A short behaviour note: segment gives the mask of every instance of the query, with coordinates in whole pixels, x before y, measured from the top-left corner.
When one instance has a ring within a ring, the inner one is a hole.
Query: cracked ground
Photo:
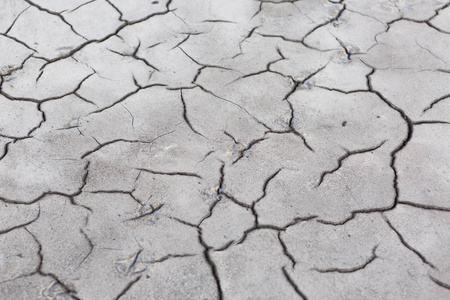
[[[70,0],[2,0],[0,4],[0,299],[450,299],[450,2],[442,0],[187,0]]]

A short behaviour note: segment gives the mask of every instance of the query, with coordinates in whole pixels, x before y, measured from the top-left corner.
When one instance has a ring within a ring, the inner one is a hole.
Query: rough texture
[[[450,2],[443,0],[257,0],[75,0],[3,0],[0,4],[0,299],[427,299],[450,299],[450,51]]]

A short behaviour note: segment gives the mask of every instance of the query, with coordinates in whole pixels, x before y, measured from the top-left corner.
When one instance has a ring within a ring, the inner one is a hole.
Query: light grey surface
[[[0,299],[450,299],[450,2],[439,0],[328,0],[187,0],[76,0],[1,0],[0,5]]]

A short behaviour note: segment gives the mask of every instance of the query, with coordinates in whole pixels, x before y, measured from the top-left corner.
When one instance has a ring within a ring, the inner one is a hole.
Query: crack
[[[212,68],[216,68],[226,70],[232,70],[232,69],[218,65],[212,65],[201,63],[196,60],[191,56],[180,46],[176,46],[176,48],[180,49],[185,55],[195,63],[200,66],[203,66],[200,69],[203,69],[207,67]],[[193,83],[194,83],[200,72],[200,70],[199,70],[194,79],[192,82]],[[203,33],[199,33],[193,34],[195,33],[190,33],[190,35],[198,35]]]
[[[133,130],[135,129],[134,124],[134,117],[132,113],[130,111],[124,104],[120,103],[122,107],[124,107],[130,115],[131,117],[131,121],[133,122],[131,122]]]
[[[403,12],[398,5],[396,0],[389,0],[390,3],[394,5],[397,10],[397,11],[400,15],[402,19],[404,16]]]
[[[430,275],[429,278],[435,283],[439,286],[440,286],[446,289],[450,290],[450,284],[445,283],[441,281]]]
[[[45,12],[51,15],[57,16],[60,20],[68,26],[69,26],[72,31],[73,32],[80,37],[87,41],[89,40],[87,39],[76,31],[72,25],[68,22],[67,21],[62,14],[49,10],[35,3],[30,0],[23,0],[26,2],[31,6],[32,6],[36,8],[41,11]]]
[[[396,158],[396,154],[406,147],[406,146],[411,139],[413,134],[413,123],[403,110],[393,104],[379,92],[375,90],[372,86],[371,81],[371,75],[375,74],[375,70],[376,69],[372,68],[372,72],[366,75],[368,91],[376,95],[386,104],[391,108],[399,113],[402,118],[403,118],[407,125],[407,132],[406,136],[403,140],[395,149],[391,151],[390,155],[391,157],[391,161],[390,166],[394,173],[393,187],[395,191],[395,195],[393,203],[390,207],[384,210],[394,209],[396,205],[399,198],[399,194],[400,192],[398,186],[398,175],[397,170],[395,166]]]
[[[295,93],[299,86],[300,86],[301,82],[296,80],[292,78],[291,77],[293,84],[293,86],[291,90],[287,93],[283,99],[284,100],[288,100],[288,99],[291,95]],[[291,105],[292,107],[292,104]],[[292,111],[292,108],[291,109]]]
[[[36,85],[43,74],[44,72],[44,70],[41,70],[35,81],[36,83]]]
[[[180,90],[180,96],[183,107],[183,117],[185,121],[191,130],[196,134],[201,136],[205,138],[205,136],[200,133],[196,130],[194,128],[189,119],[187,115],[187,108],[186,103],[183,96],[183,90]]]
[[[312,216],[302,217],[303,218],[298,217],[293,219],[293,221],[287,224],[283,229],[283,231],[284,231],[290,227],[298,224],[302,222],[313,220],[317,218],[319,216],[313,215]]]
[[[208,213],[203,217],[197,225],[194,225],[198,228],[200,228],[201,224],[207,219],[212,216],[213,210],[215,206],[219,203],[221,199],[220,194],[217,199],[210,205]]]
[[[92,209],[83,205],[79,204],[74,201],[74,197],[79,195],[82,192],[78,191],[72,194],[68,194],[60,192],[50,191],[46,191],[48,192],[44,192],[39,196],[29,202],[24,202],[17,200],[5,199],[7,198],[0,197],[0,201],[8,204],[27,205],[31,205],[38,202],[47,196],[55,195],[58,196],[66,197],[70,201],[72,205],[82,207],[87,210],[91,212],[92,212]]]
[[[272,179],[273,179],[281,172],[282,168],[280,168],[266,179],[263,185],[263,193],[252,205],[252,207],[266,196],[266,192],[268,185]]]
[[[198,35],[202,33],[186,33],[187,36],[181,41],[175,45],[175,46],[171,48],[172,50],[180,46],[188,40],[191,36],[192,35]]]
[[[83,101],[90,104],[94,105],[98,108],[97,104],[94,102],[85,98],[78,94],[78,92],[75,92],[74,95],[81,99]]]
[[[447,62],[442,59],[433,53],[427,48],[424,47],[418,43],[417,39],[415,39],[416,44],[422,49],[424,50],[437,59],[443,62],[447,65]]]
[[[352,220],[359,214],[363,214],[380,213],[391,210],[394,208],[392,205],[388,205],[390,206],[385,207],[369,209],[365,209],[355,210],[350,212],[350,217],[347,218],[341,221],[336,222],[332,221],[327,221],[319,219],[318,218],[317,222],[327,225],[335,226],[339,226],[343,225]],[[397,202],[394,203],[397,204]]]
[[[202,71],[202,70],[206,68],[206,66],[203,66],[197,70],[197,72],[194,77],[191,83],[196,84],[196,80],[197,80]]]
[[[193,83],[198,87],[202,90],[202,91],[211,95],[217,98],[232,104],[238,107],[244,111],[254,120],[259,124],[267,129],[271,131],[272,129],[261,121],[259,120],[251,114],[250,113],[247,109],[240,105],[232,101],[221,97],[216,95],[212,92],[208,90],[199,84],[197,83]]]
[[[222,191],[218,194],[224,196],[236,204],[244,208],[252,209],[252,205],[247,204],[241,201],[240,201],[233,196],[227,193],[227,192]]]
[[[87,179],[89,174],[89,169],[90,161],[87,161],[84,167],[85,174],[84,172],[83,176],[81,182],[82,182],[80,188],[79,186],[78,191],[71,195],[68,195],[68,196],[73,204],[75,205],[79,205],[78,204],[74,204],[75,203],[73,197],[80,195],[83,191],[83,190],[87,183]],[[91,209],[86,207],[84,208],[87,208],[89,210]],[[80,206],[84,207],[83,205]]]
[[[430,27],[436,30],[441,33],[448,34],[450,34],[450,31],[446,31],[432,24],[431,22],[425,21],[424,23],[428,25]]]
[[[304,300],[306,300],[308,299],[304,293],[302,292],[301,291],[298,286],[290,276],[286,270],[285,267],[282,267],[282,271],[285,277],[285,278],[295,291],[300,298]]]
[[[398,201],[398,204],[406,205],[418,208],[429,210],[433,210],[446,212],[450,212],[450,208],[445,207],[441,207],[433,205],[426,205],[418,203],[407,201]]]
[[[347,60],[351,61],[351,57],[352,53],[351,52],[347,47],[344,42],[339,39],[333,35],[336,40],[344,50],[344,52],[345,52],[347,56]]]
[[[238,161],[244,157],[244,153],[248,151],[255,145],[267,139],[266,137],[261,137],[263,138],[259,138],[252,141],[242,150],[240,151],[239,156],[231,163],[234,164],[238,162]]]
[[[120,142],[129,143],[152,143],[153,140],[151,141],[134,140],[120,139],[114,139],[116,140],[109,141],[102,144],[100,142],[99,144],[96,148],[87,152],[83,154],[80,158],[83,159],[92,154],[98,151],[104,147],[112,144]],[[94,140],[96,139],[94,138],[93,138]]]
[[[215,198],[210,206],[207,214],[201,219],[199,223],[195,226],[200,229],[201,224],[207,219],[212,216],[214,207],[219,203],[222,199],[221,195],[228,196],[226,194],[222,193],[224,182],[224,178],[225,174],[224,172],[225,164],[223,161],[222,164],[219,170],[220,174],[220,176],[218,186],[215,194]]]
[[[277,47],[276,46],[276,50],[277,52],[280,56],[281,57],[273,61],[271,61],[266,64],[266,68],[263,70],[252,73],[246,74],[235,80],[232,82],[236,81],[253,76],[255,76],[266,73],[267,72],[276,74],[286,78],[292,78],[291,76],[287,76],[280,72],[274,71],[270,69],[271,65],[283,60],[287,58],[282,54],[281,50]]]
[[[302,40],[299,40],[288,38],[282,35],[266,34],[260,33],[258,32],[259,35],[263,37],[272,38],[279,38],[287,42],[301,44],[305,47],[310,49],[313,50],[324,53],[329,52],[332,50],[321,50],[312,46],[308,45],[307,43]]]
[[[198,226],[198,238],[200,243],[204,249],[203,253],[205,260],[209,266],[210,267],[211,273],[215,281],[217,289],[218,297],[219,300],[223,300],[223,292],[216,264],[215,264],[210,255],[211,247],[207,245],[203,239],[202,234],[202,230]]]
[[[0,134],[1,139],[2,138],[14,140],[12,142],[13,144],[18,141],[30,138],[32,137],[26,136],[13,136],[2,134]]]
[[[123,194],[128,195],[141,206],[144,204],[132,194],[136,190],[134,189],[130,191],[114,190],[104,190],[90,191],[87,193],[98,194],[102,194],[100,193],[109,194]]]
[[[201,22],[208,23],[237,23],[232,21],[226,20],[224,20],[216,19],[214,20],[204,20]]]
[[[196,60],[191,56],[179,45],[175,47],[179,49],[186,55],[186,56],[196,64],[200,66],[201,66],[194,78],[195,79],[191,82],[194,84],[201,71],[202,70],[207,67],[212,68],[214,68],[226,70],[232,70],[232,69],[225,67],[224,67],[217,65],[212,65],[200,63],[200,62]],[[190,33],[190,35],[195,35],[192,33]],[[196,34],[200,34],[202,33],[198,33]]]
[[[134,21],[126,21],[115,29],[114,32],[110,33],[103,37],[98,39],[88,40],[73,49],[67,53],[56,58],[52,59],[46,59],[47,63],[45,64],[47,65],[72,56],[85,47],[91,44],[96,43],[101,43],[113,36],[118,36],[119,32],[127,26],[137,24],[145,21],[153,17],[157,16],[164,15],[170,12],[169,6],[173,0],[169,0],[166,4],[166,11],[153,13],[142,18]],[[29,48],[36,52],[38,51]],[[28,1],[30,0],[25,0]]]
[[[120,299],[123,296],[129,291],[134,284],[140,280],[142,276],[139,276],[129,282],[127,285],[119,294],[115,299],[116,300]]]
[[[435,124],[450,124],[450,122],[434,120],[426,120],[424,121],[416,121],[411,123],[414,125],[418,125]]]
[[[15,281],[15,280],[23,278],[32,276],[36,274],[34,271],[33,273],[23,274],[18,276],[11,279],[3,280],[5,281],[0,281],[0,285],[8,282]]]
[[[433,106],[442,101],[450,98],[450,94],[446,94],[448,95],[445,95],[431,102],[429,106],[427,107],[422,111],[422,115],[427,111],[431,109]]]
[[[322,89],[324,89],[329,91],[338,92],[344,94],[350,94],[363,92],[366,93],[370,92],[370,91],[362,89],[361,89],[346,91],[336,88],[332,88],[324,86],[319,85],[315,85],[313,86]]]
[[[252,28],[247,35],[247,36],[242,39],[239,43],[239,45],[240,53],[237,54],[230,58],[232,58],[233,59],[243,54],[242,47],[242,43],[251,37],[257,28],[261,27],[260,26],[256,26]]]
[[[450,32],[443,30],[437,27],[431,23],[432,20],[439,15],[440,11],[444,10],[445,9],[450,6],[450,2],[447,2],[446,4],[439,8],[435,10],[435,11],[434,15],[424,22],[427,24],[427,25],[442,33],[449,34],[450,34]]]
[[[20,65],[20,66],[7,70],[9,71],[4,71],[4,72],[2,75],[0,72],[0,91],[3,84],[3,82],[7,82],[3,80],[3,76],[8,76],[13,74],[13,72],[20,70],[22,70],[26,62],[32,57],[33,57],[33,54],[29,54],[31,55],[28,55]],[[0,36],[2,35],[0,32]],[[443,70],[444,72],[446,71],[444,70]]]
[[[205,65],[200,63],[187,53],[184,49],[179,46],[177,47],[190,59],[195,63],[198,65],[205,67],[206,67]]]
[[[234,243],[236,241],[232,240],[230,241],[223,246],[219,248],[214,249],[215,252],[218,252],[225,251],[231,247]]]
[[[371,263],[377,258],[376,251],[378,245],[372,249],[372,254],[370,258],[364,263],[362,265],[351,268],[338,268],[322,269],[318,269],[316,268],[312,270],[314,270],[321,273],[352,273],[363,269]]]
[[[116,50],[108,49],[108,50],[113,53],[124,57],[130,57],[136,60],[141,61],[147,66],[157,71],[161,71],[156,67],[149,62],[144,58],[138,56],[137,53],[138,53],[140,48],[141,42],[142,41],[138,40],[138,44],[136,48],[134,50],[132,54],[128,54],[115,51]]]
[[[40,104],[51,100],[61,99],[62,98],[76,93],[80,89],[82,84],[89,78],[93,75],[95,74],[95,72],[88,75],[82,80],[80,82],[74,90],[65,94],[58,96],[51,97],[40,99],[40,100],[32,98],[22,97],[15,97],[10,95],[5,92],[0,88],[0,94],[9,99],[9,100],[18,101],[25,101],[32,102]]]
[[[385,27],[386,25],[386,23],[370,15],[359,12],[348,8],[346,8],[347,11],[367,17],[372,19],[384,25]]]
[[[386,141],[386,139],[379,144],[373,147],[369,148],[350,151],[346,149],[346,153],[338,159],[338,164],[335,168],[331,170],[325,171],[321,174],[319,181],[316,185],[315,188],[319,187],[323,182],[323,181],[327,175],[332,174],[340,169],[342,166],[343,161],[350,157],[350,156],[358,154],[361,154],[374,151],[381,147]]]
[[[185,172],[169,172],[157,171],[149,169],[143,168],[137,168],[137,170],[149,173],[158,175],[177,176],[182,176],[195,177],[201,179],[203,178],[199,175],[195,173]]]
[[[175,9],[170,12],[177,18],[182,21],[185,25],[189,26],[184,19],[179,16],[175,13],[176,9]]]
[[[270,70],[266,69],[265,70],[259,71],[252,73],[251,73],[244,75],[237,79],[235,81],[246,78],[253,76],[255,76],[263,74],[267,72],[271,72]],[[274,61],[273,63],[280,60],[279,58],[278,60]],[[272,63],[272,62],[269,62],[269,64]]]
[[[84,262],[89,256],[92,252],[94,248],[94,245],[86,233],[80,227],[80,232],[85,238],[88,243],[90,248],[88,252],[82,260],[78,265],[76,269],[78,269]],[[88,217],[86,217],[86,222],[85,226],[87,226],[88,221]]]
[[[400,21],[404,21],[411,22],[419,24],[425,24],[431,28],[432,28],[441,33],[448,34],[450,34],[450,32],[448,32],[437,27],[432,24],[429,20],[425,20],[421,21],[408,18],[404,18],[402,13],[402,15],[401,17],[386,23],[388,27],[386,31],[384,32],[388,32],[392,24],[393,24]],[[425,49],[423,50],[428,50],[426,49]]]
[[[194,85],[192,86],[188,86],[172,87],[166,87],[166,89],[172,91],[189,90],[197,88],[198,87]]]
[[[178,218],[169,216],[169,218],[178,222],[184,225],[194,228],[198,229],[200,227],[196,225],[180,219]]]
[[[0,197],[0,201],[10,204],[31,205],[41,200],[47,196],[52,195],[62,196],[68,198],[72,205],[77,206],[83,207],[85,209],[91,212],[92,212],[92,209],[83,205],[75,203],[74,197],[75,197],[81,194],[84,187],[87,183],[87,179],[89,171],[88,168],[90,164],[88,160],[84,167],[85,172],[82,178],[82,182],[80,187],[79,187],[77,191],[71,194],[68,194],[60,192],[51,191],[43,192],[41,195],[29,202],[24,202],[16,200],[7,199],[2,197]]]
[[[44,122],[46,122],[46,116],[45,112],[41,109],[41,103],[38,103],[37,105],[37,109],[41,114],[42,119],[37,126],[34,127],[30,129],[28,133],[27,132],[27,137],[31,137],[31,135],[35,130],[39,129]]]
[[[250,230],[244,232],[244,236],[246,239],[247,234],[251,232],[253,228],[254,230],[264,228],[268,225],[264,225],[260,226],[259,221],[259,217],[256,210],[255,205],[255,203],[252,203],[251,207],[250,207],[252,214],[254,218],[254,222],[253,227],[249,229]],[[269,225],[271,230],[272,229],[278,230],[278,228],[272,228],[272,225]],[[242,240],[241,240],[240,243],[244,241]]]
[[[277,53],[279,54],[282,59],[286,59],[286,58],[283,54],[278,46],[276,48]]]
[[[104,0],[115,10],[116,10],[117,13],[119,13],[119,21],[125,22],[127,21],[123,19],[123,13],[109,0]]]
[[[301,218],[300,217],[294,218],[292,222],[288,223],[285,227],[280,227],[268,224],[258,224],[258,217],[256,212],[253,208],[252,210],[253,215],[254,214],[255,218],[255,222],[254,226],[244,231],[243,236],[235,243],[238,244],[242,244],[246,239],[249,234],[253,232],[258,230],[265,229],[273,230],[278,232],[285,231],[290,227],[295,225],[301,222],[309,221],[317,218],[317,216],[309,216]]]
[[[289,251],[286,245],[281,237],[281,231],[279,231],[277,236],[283,251],[283,253],[292,263],[292,268],[295,268],[296,262],[294,257]]]
[[[278,1],[264,0],[256,0],[262,3],[268,3],[277,4],[292,3],[302,1],[300,0],[284,0],[277,2]]]
[[[283,230],[279,228],[273,228],[259,227],[259,225],[256,225],[256,219],[255,221],[255,225],[252,227],[244,231],[243,235],[242,236],[239,240],[237,240],[236,244],[239,245],[243,243],[244,243],[247,238],[249,234],[260,229],[272,229],[276,231]]]
[[[0,137],[11,139],[14,141],[6,143],[5,145],[4,153],[1,157],[0,155],[0,160],[4,158],[6,155],[9,149],[9,144],[12,143],[16,143],[17,141],[26,139],[33,138],[32,133],[41,127],[42,124],[46,121],[46,117],[45,113],[41,108],[41,103],[37,103],[37,109],[41,114],[41,121],[35,126],[28,131],[27,135],[23,136],[12,136],[0,134]],[[68,128],[62,128],[65,129],[70,129]],[[22,100],[18,100],[16,101],[20,101]]]
[[[251,20],[262,11],[263,2],[261,1],[260,0],[260,4],[258,9],[251,18]]]
[[[346,9],[346,4],[344,3],[343,2],[342,6],[336,15],[330,19],[324,22],[319,24],[312,29],[302,38],[301,43],[307,47],[309,48],[313,48],[312,47],[306,44],[305,39],[311,34],[320,28],[325,26],[333,22],[335,22],[339,20],[343,13]]]
[[[122,97],[118,100],[109,105],[97,110],[92,112],[88,114],[88,116],[94,114],[100,113],[111,108],[116,105],[124,101],[131,96],[138,93],[140,91],[144,89],[155,87],[166,87],[166,85],[164,84],[152,84],[144,86],[137,85],[137,83],[135,80],[136,89],[128,93]]]
[[[294,108],[292,104],[288,99],[288,97],[291,95],[287,94],[284,100],[287,102],[290,108],[290,111],[291,115],[289,120],[288,125],[290,129],[290,132],[298,136],[302,139],[303,143],[307,149],[308,149],[312,152],[315,153],[315,151],[309,144],[303,134],[302,134],[295,129],[294,125],[295,113]],[[291,94],[295,92],[296,88],[298,87],[298,83],[297,82],[295,87],[294,85],[294,87]],[[288,133],[289,131],[288,132],[285,133]]]
[[[13,141],[10,141],[6,143],[4,147],[3,153],[0,157],[0,161],[8,154],[9,150],[9,146],[12,142],[13,144]]]
[[[3,234],[5,234],[14,230],[17,229],[25,227],[28,225],[29,225],[36,221],[40,216],[41,210],[40,211],[40,206],[38,206],[39,209],[37,214],[35,218],[26,223],[18,225],[2,230],[0,230],[0,235]]]
[[[155,260],[149,261],[141,261],[141,263],[145,263],[150,264],[160,263],[172,258],[178,258],[193,257],[198,255],[196,254],[169,254],[165,256]]]
[[[305,84],[306,82],[307,81],[324,69],[329,63],[332,60],[329,60],[325,65],[315,71],[311,73],[306,77],[302,80],[297,82],[299,82],[299,84]],[[287,96],[284,98],[286,99],[289,97]]]
[[[160,204],[155,206],[151,205],[150,204],[151,209],[150,211],[142,214],[138,216],[125,220],[126,221],[134,221],[139,220],[145,217],[152,215],[160,210],[164,205],[165,204]]]
[[[10,26],[4,33],[4,35],[8,35],[9,32],[12,28],[18,19],[22,14],[23,13],[31,7],[31,5],[30,5],[18,14]]]
[[[210,150],[209,152],[205,154],[206,155],[202,158],[203,159],[199,161],[195,164],[197,165],[197,164],[202,162],[210,155],[216,152],[218,150]]]
[[[241,143],[237,141],[231,134],[226,131],[222,132],[233,140],[234,144],[238,145]]]
[[[24,42],[12,36],[7,35],[3,33],[0,33],[0,35],[8,38],[18,43],[19,43],[27,48],[32,51],[36,53],[38,51],[34,49],[29,46]],[[30,56],[33,57],[33,54]]]
[[[423,263],[427,264],[429,266],[434,269],[437,269],[434,265],[425,258],[419,251],[415,249],[407,243],[401,234],[392,224],[387,217],[383,214],[382,215],[382,216],[385,221],[391,229],[395,232],[399,239],[402,244],[408,249],[414,253],[421,259]]]
[[[139,257],[143,250],[141,246],[137,240],[135,239],[136,242],[140,248],[135,254],[130,257],[131,260],[131,258],[133,259],[130,265],[126,267],[125,274],[128,275],[133,270],[135,266],[138,261]],[[135,274],[136,274],[136,272],[132,272]],[[137,273],[139,273],[138,271]]]
[[[389,28],[389,26],[385,31],[379,32],[374,36],[375,44],[371,45],[364,53],[354,53],[357,54],[367,54],[371,49],[379,44],[378,37],[380,35],[387,32]],[[366,63],[362,60],[362,59],[358,57],[359,60],[367,66],[371,67]],[[382,68],[381,70],[383,70]]]
[[[450,6],[450,2],[447,2],[446,4],[439,8],[435,10],[435,14],[426,21],[430,21],[437,16],[439,15],[437,14],[441,13],[439,12],[445,9]]]
[[[413,23],[422,24],[426,22],[424,21],[420,21],[408,18],[405,18],[403,15],[403,13],[401,13],[401,17],[388,22],[386,24],[388,27],[386,31],[387,33],[390,29],[392,24],[402,21],[413,22]]]
[[[35,235],[29,231],[25,226],[24,228],[31,236],[35,242],[38,246],[38,253],[39,261],[35,271],[28,275],[38,274],[43,276],[50,277],[65,290],[64,291],[63,293],[75,298],[78,299],[77,295],[76,297],[77,292],[69,287],[54,274],[52,273],[43,272],[42,269],[43,260],[44,258],[42,252],[43,248],[42,245]]]
[[[86,2],[82,4],[71,10],[69,11],[72,12],[73,12],[84,6],[89,4],[97,0],[92,0],[87,2]],[[65,11],[61,11],[61,14],[67,11],[68,10],[63,10]],[[107,1],[108,3],[108,0],[104,0]]]

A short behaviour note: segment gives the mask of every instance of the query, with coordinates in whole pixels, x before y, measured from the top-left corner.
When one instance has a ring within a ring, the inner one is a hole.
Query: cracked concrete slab
[[[450,203],[450,67],[450,2],[443,0],[428,1],[284,0],[233,1],[120,0],[5,0],[0,3],[0,299],[420,299],[450,299],[449,229]]]

